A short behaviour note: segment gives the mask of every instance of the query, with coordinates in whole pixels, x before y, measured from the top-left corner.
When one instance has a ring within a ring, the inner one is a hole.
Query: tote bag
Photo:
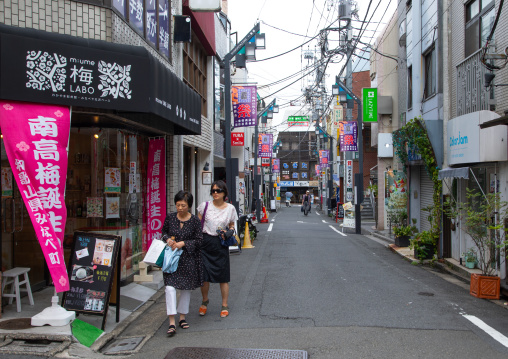
[[[166,273],[174,273],[177,269],[179,260],[183,250],[181,249],[172,250],[170,247],[166,247],[164,256],[164,260],[162,268],[162,271]]]
[[[147,264],[152,265],[155,265],[159,256],[163,251],[166,246],[166,243],[160,240],[153,240],[150,246],[148,251],[145,256],[146,257],[142,260]]]

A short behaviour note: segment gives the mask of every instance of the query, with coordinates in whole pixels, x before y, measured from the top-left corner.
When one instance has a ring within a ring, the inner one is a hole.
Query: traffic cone
[[[267,223],[269,222],[268,219],[265,206],[263,206],[263,216],[260,221],[260,223]]]
[[[251,243],[250,232],[249,228],[248,223],[245,223],[245,227],[244,240],[243,244],[242,249],[247,248],[254,248]]]

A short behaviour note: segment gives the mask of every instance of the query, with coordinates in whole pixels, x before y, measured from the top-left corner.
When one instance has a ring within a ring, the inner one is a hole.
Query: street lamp
[[[238,175],[238,159],[232,159],[231,154],[231,73],[231,60],[245,47],[246,54],[245,55],[247,58],[247,48],[246,46],[256,35],[260,30],[260,23],[258,22],[243,39],[238,42],[230,52],[225,55],[220,67],[225,69],[224,73],[225,101],[225,148],[226,170],[226,182],[230,190],[229,193],[230,201],[238,212],[239,206],[236,197],[236,178]],[[260,37],[260,45],[264,45],[262,39],[265,37]],[[249,46],[249,51],[252,49]]]
[[[279,113],[279,106],[277,105],[273,105],[273,113]]]
[[[257,33],[255,36],[255,43],[256,49],[264,49],[266,48],[265,35],[266,34]]]
[[[256,47],[255,43],[251,42],[248,42],[245,46],[245,57],[247,61],[255,61],[256,59]]]

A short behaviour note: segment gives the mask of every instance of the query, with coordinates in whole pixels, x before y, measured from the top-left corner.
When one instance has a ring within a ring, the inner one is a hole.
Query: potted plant
[[[414,250],[414,257],[419,260],[432,259],[435,253],[437,240],[439,236],[431,231],[423,231],[416,234],[413,239],[410,240],[410,248]]]
[[[416,232],[417,234],[417,229],[415,225],[417,220],[413,218],[412,221],[413,225],[402,225],[395,227],[394,226],[395,245],[399,247],[408,247],[410,244],[410,239]]]
[[[448,207],[447,213],[452,216],[461,220],[461,229],[469,235],[476,248],[475,250],[478,266],[482,274],[471,273],[470,294],[480,298],[495,299],[499,299],[500,287],[500,277],[495,275],[499,265],[500,258],[505,257],[508,247],[508,242],[506,239],[506,233],[508,230],[506,223],[508,212],[508,202],[500,200],[500,193],[488,193],[486,194],[467,189],[466,202],[457,204],[452,203]]]
[[[464,258],[465,262],[465,266],[470,269],[471,269],[475,268],[477,261],[476,253],[474,249],[472,248],[470,248],[467,252],[463,253],[462,257]]]

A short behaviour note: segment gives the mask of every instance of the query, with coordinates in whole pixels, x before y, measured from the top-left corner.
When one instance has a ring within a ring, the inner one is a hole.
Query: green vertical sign
[[[377,88],[362,88],[363,106],[363,122],[377,122],[378,113],[377,106]]]

